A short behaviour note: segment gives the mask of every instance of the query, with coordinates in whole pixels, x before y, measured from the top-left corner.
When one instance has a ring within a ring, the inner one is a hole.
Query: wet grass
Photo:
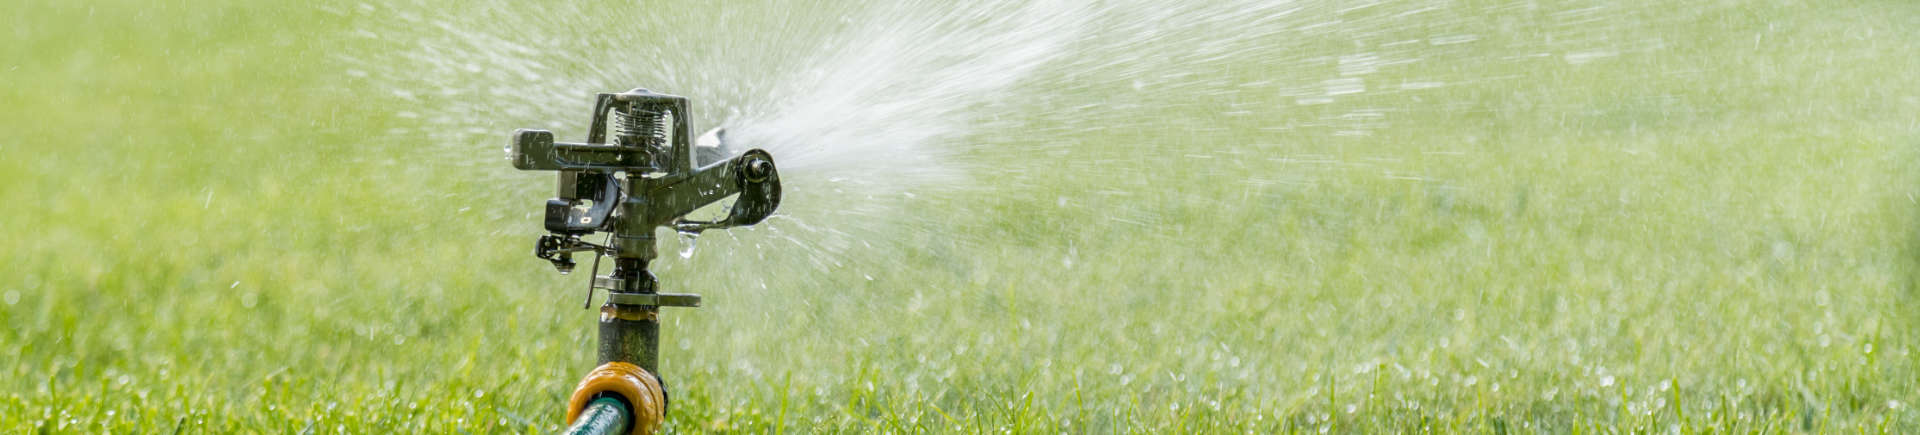
[[[1036,73],[1021,100],[995,103],[1001,129],[966,137],[967,186],[925,189],[887,214],[809,218],[807,209],[863,199],[820,196],[765,228],[706,237],[697,256],[661,266],[663,285],[706,294],[706,308],[669,311],[663,350],[675,431],[808,432],[1910,432],[1920,427],[1915,288],[1920,269],[1920,136],[1914,5],[1898,2],[1825,5],[1757,3],[1633,7],[1599,38],[1658,42],[1591,59],[1529,33],[1566,14],[1488,14],[1429,23],[1423,34],[1477,32],[1478,42],[1424,47],[1425,62],[1368,76],[1368,83],[1445,82],[1423,93],[1367,92],[1320,105],[1283,92],[1205,92],[1280,74],[1339,76],[1300,68],[1276,72],[1256,58],[1187,65],[1202,81],[1139,84],[1140,71],[1063,63]],[[0,298],[0,429],[23,432],[509,432],[557,430],[566,393],[591,364],[592,313],[579,309],[579,276],[562,280],[527,254],[547,178],[490,165],[498,142],[474,143],[469,157],[406,132],[446,99],[398,100],[343,59],[406,51],[407,42],[350,37],[371,19],[354,5],[229,2],[123,5],[32,2],[18,6],[0,55],[0,204]],[[885,240],[804,240],[799,225],[861,227]],[[1273,41],[1306,57],[1345,54],[1344,41]],[[474,121],[502,135],[518,125]]]

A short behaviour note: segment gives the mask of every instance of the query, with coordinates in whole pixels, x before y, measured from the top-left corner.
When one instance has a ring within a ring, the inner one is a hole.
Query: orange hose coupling
[[[663,419],[664,393],[657,379],[641,367],[623,362],[609,362],[594,369],[580,383],[570,397],[566,420],[569,425],[575,421],[589,402],[596,398],[606,396],[617,396],[627,402],[633,413],[630,433],[636,435],[657,433]]]

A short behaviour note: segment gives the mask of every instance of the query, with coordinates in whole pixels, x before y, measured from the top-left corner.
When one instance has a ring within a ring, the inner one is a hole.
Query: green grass
[[[993,102],[997,131],[972,131],[952,161],[968,173],[962,186],[927,187],[880,215],[807,215],[860,199],[815,194],[787,211],[807,224],[855,229],[866,240],[812,239],[788,224],[707,237],[692,260],[669,256],[659,270],[663,286],[705,294],[707,307],[668,311],[663,349],[673,431],[810,432],[1825,432],[1902,433],[1920,430],[1920,300],[1920,79],[1920,5],[1904,2],[1739,2],[1608,5],[1604,21],[1579,25],[1576,4],[1527,11],[1507,2],[1466,1],[1426,16],[1350,11],[1345,25],[1236,39],[1249,51],[1220,60],[1185,45],[1125,68],[1095,68],[1108,45],[1045,67],[1014,90],[1031,98]],[[526,120],[503,114],[475,144],[430,145],[417,114],[470,95],[396,99],[382,80],[345,74],[360,58],[404,62],[410,33],[369,40],[352,35],[389,22],[352,4],[219,1],[109,4],[31,1],[16,6],[0,47],[0,228],[0,432],[514,432],[558,430],[566,394],[592,364],[592,313],[579,307],[582,283],[528,257],[548,176],[515,172],[496,158],[499,139]],[[1371,50],[1421,59],[1365,76],[1374,90],[1315,105],[1293,90],[1339,77],[1335,57]],[[808,5],[761,4],[659,10],[667,18],[734,14],[775,24]],[[1383,49],[1385,41],[1474,33],[1476,42]],[[697,39],[714,47],[759,42],[744,30]],[[1220,28],[1184,28],[1159,36],[1169,41],[1219,33]],[[1443,82],[1437,89],[1397,92],[1385,83]],[[1584,62],[1594,40],[1618,51]],[[632,31],[666,36],[671,26],[656,22]],[[1333,16],[1312,2],[1302,17]]]

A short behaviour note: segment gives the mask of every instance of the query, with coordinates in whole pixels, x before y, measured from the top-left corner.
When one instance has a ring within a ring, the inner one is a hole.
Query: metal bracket
[[[695,294],[681,294],[663,293],[659,294],[641,293],[615,293],[609,293],[608,301],[614,304],[623,305],[692,307],[700,306],[702,296]]]
[[[626,305],[696,307],[700,306],[701,296],[694,294],[651,293],[639,293],[629,292],[624,286],[627,280],[603,276],[594,277],[593,284],[594,289],[608,290],[608,301],[615,304]]]
[[[626,280],[607,276],[595,276],[591,285],[593,289],[599,289],[608,290],[611,292],[620,292],[629,291],[625,286]]]

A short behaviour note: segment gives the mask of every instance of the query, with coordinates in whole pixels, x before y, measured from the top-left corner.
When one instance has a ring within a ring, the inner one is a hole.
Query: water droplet
[[[690,258],[693,254],[696,247],[697,238],[699,233],[693,232],[678,232],[681,236],[683,244],[679,252],[680,257],[684,259]]]

